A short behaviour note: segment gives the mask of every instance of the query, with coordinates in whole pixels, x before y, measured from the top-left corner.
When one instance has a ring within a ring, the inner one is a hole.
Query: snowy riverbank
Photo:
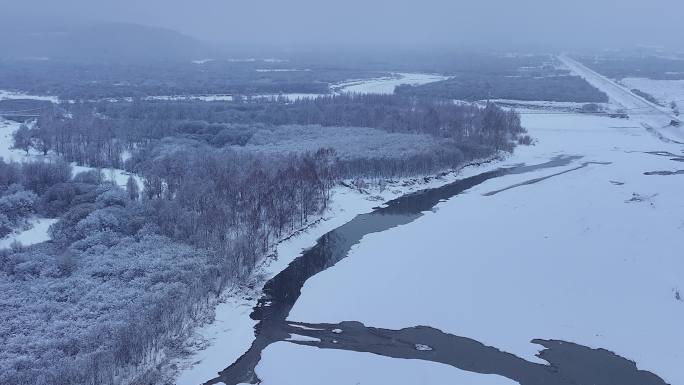
[[[348,222],[358,215],[369,212],[382,203],[411,192],[445,185],[467,175],[472,175],[490,167],[490,163],[479,166],[475,165],[469,166],[457,172],[452,172],[437,177],[404,179],[382,186],[370,186],[362,191],[348,187],[338,186],[333,191],[329,209],[323,214],[322,218],[309,227],[278,244],[275,251],[276,258],[269,257],[256,269],[251,279],[246,285],[231,288],[224,296],[224,302],[218,305],[215,311],[215,319],[212,323],[202,326],[196,331],[195,346],[189,348],[198,350],[186,359],[176,361],[172,364],[181,370],[176,382],[177,385],[194,385],[207,381],[242,355],[249,347],[254,339],[254,327],[257,323],[249,317],[260,296],[264,283],[281,271],[305,250],[313,246],[322,235]]]

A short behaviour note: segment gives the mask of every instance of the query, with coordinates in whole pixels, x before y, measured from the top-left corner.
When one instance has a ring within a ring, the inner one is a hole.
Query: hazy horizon
[[[334,47],[385,47],[389,49],[408,49],[428,47],[578,49],[632,48],[647,45],[676,50],[684,48],[684,44],[673,29],[683,30],[678,19],[684,11],[684,4],[671,0],[657,0],[646,3],[632,0],[595,2],[587,0],[559,3],[539,0],[460,2],[444,0],[429,0],[418,2],[379,0],[366,1],[326,2],[311,0],[242,2],[215,0],[192,2],[149,0],[144,2],[129,0],[114,2],[25,0],[21,2],[0,0],[6,19],[5,24],[21,25],[24,31],[44,25],[68,25],[81,22],[126,22],[172,29],[206,42],[233,46],[290,49],[327,46]]]

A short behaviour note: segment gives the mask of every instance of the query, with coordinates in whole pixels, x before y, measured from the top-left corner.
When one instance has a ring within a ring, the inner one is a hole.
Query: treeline
[[[251,124],[260,123],[275,126],[293,124],[309,125],[316,124],[324,126],[370,127],[395,132],[427,133],[439,136],[463,139],[484,140],[494,131],[523,132],[516,113],[500,110],[493,106],[486,108],[470,104],[456,104],[448,100],[431,97],[414,98],[391,95],[361,95],[347,94],[323,97],[298,99],[290,103],[286,98],[241,100],[233,103],[200,103],[189,101],[136,101],[130,104],[120,103],[102,103],[96,106],[97,113],[115,120],[132,121],[146,121],[155,129],[143,131],[156,137],[161,137],[188,134],[211,134],[221,130],[220,124]],[[490,119],[493,114],[508,116],[507,120]]]
[[[528,74],[502,75],[461,74],[447,80],[417,86],[405,85],[399,86],[395,91],[398,95],[413,96],[424,96],[471,101],[497,99],[505,99],[531,101],[543,100],[548,101],[571,102],[607,102],[608,98],[606,94],[592,86],[580,77],[567,75],[559,76],[531,76]]]
[[[0,60],[0,89],[20,91],[40,95],[54,95],[63,100],[96,100],[108,98],[119,98],[176,95],[230,94],[248,95],[290,93],[310,93],[319,94],[328,93],[330,84],[353,78],[370,78],[386,75],[386,71],[343,68],[329,66],[309,68],[309,63],[272,63],[261,60],[249,61],[237,61],[217,60],[201,64],[173,62],[147,64],[95,63],[75,63],[56,60],[43,61],[15,60]],[[273,71],[261,72],[256,69],[279,69],[283,68],[305,68],[311,70],[284,72]]]
[[[661,80],[679,80],[684,79],[684,58],[680,57],[666,57],[662,55],[653,54],[635,53],[632,52],[623,54],[617,53],[575,57],[585,65],[607,77],[619,80],[628,77],[637,77]]]
[[[294,124],[336,127],[370,127],[392,132],[428,134],[438,138],[452,139],[459,146],[487,146],[496,149],[510,150],[512,140],[524,132],[517,114],[491,105],[485,107],[441,101],[437,99],[404,97],[389,95],[342,95],[289,102],[285,100],[243,100],[234,102],[152,101],[137,100],[131,103],[119,103],[77,104],[67,106],[68,111],[49,111],[41,116],[34,127],[23,126],[15,135],[15,147],[27,150],[33,148],[44,153],[53,151],[70,161],[97,167],[122,167],[124,155],[129,151],[146,146],[167,137],[181,137],[201,141],[217,147],[232,146],[244,146],[259,128]]]

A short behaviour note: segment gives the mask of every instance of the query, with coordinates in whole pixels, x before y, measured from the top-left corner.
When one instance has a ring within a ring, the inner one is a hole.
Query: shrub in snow
[[[520,135],[518,139],[518,144],[523,145],[531,145],[533,142],[533,140],[531,136],[527,135]]]
[[[117,186],[111,186],[101,187],[101,192],[96,199],[96,205],[101,208],[113,206],[125,207],[129,199],[126,192],[122,189]]]
[[[15,223],[20,220],[24,219],[33,213],[35,208],[35,203],[38,197],[33,192],[27,191],[18,191],[12,194],[0,197],[0,212],[4,214],[9,220]]]
[[[586,103],[585,105],[584,103],[580,109],[580,112],[587,113],[596,113],[602,111],[602,109],[598,104],[594,103]]]
[[[80,172],[74,176],[73,181],[75,182],[91,184],[99,184],[104,181],[104,177],[101,171],[97,169],[92,169],[94,170],[89,170]]]
[[[62,162],[49,163],[43,162],[30,162],[22,164],[23,181],[23,185],[27,188],[38,194],[41,194],[51,186],[61,182],[68,182],[71,178],[71,168],[69,164]]]
[[[125,226],[125,222],[127,218],[126,214],[122,209],[118,209],[114,207],[107,207],[109,208],[99,209],[94,211],[89,214],[83,219],[79,221],[73,229],[75,239],[83,239],[95,233],[111,230],[112,231],[121,231]]]
[[[2,238],[6,236],[12,232],[14,226],[7,216],[4,213],[0,213],[0,238]]]
[[[22,178],[20,165],[17,163],[12,163],[14,162],[7,163],[0,157],[0,193],[9,186],[20,183]]]
[[[72,203],[77,194],[74,184],[70,183],[61,183],[54,185],[47,189],[40,199],[40,205],[43,212],[49,216],[57,216],[61,214],[72,205]]]

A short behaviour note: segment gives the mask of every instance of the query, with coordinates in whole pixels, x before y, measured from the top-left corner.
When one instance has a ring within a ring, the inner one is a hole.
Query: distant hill
[[[115,63],[165,61],[185,61],[210,56],[211,49],[196,39],[172,30],[128,23],[95,23],[89,24],[45,27],[41,26],[0,23],[0,58],[67,61],[82,62],[106,62]]]

